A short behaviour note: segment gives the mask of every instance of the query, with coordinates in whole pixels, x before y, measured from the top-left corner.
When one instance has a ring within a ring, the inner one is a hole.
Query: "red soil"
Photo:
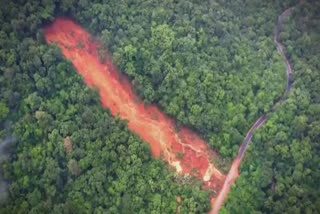
[[[150,144],[153,155],[158,158],[162,156],[179,174],[192,174],[204,181],[204,187],[219,191],[226,177],[211,163],[212,159],[217,158],[217,154],[213,151],[209,149],[207,145],[201,138],[188,128],[182,128],[178,133],[175,129],[175,122],[163,113],[154,105],[146,105],[137,102],[138,98],[135,94],[128,80],[119,74],[116,68],[108,58],[107,58],[103,64],[99,58],[98,50],[100,47],[99,42],[93,40],[91,35],[78,25],[70,20],[58,18],[54,23],[44,29],[46,39],[48,43],[52,43],[56,42],[61,49],[65,57],[71,61],[88,86],[98,88],[103,106],[109,109],[114,116],[119,115],[121,119],[127,120],[129,129],[139,135],[145,141]]]
[[[232,186],[235,182],[236,180],[239,176],[239,167],[242,161],[237,158],[237,159],[235,159],[227,176],[223,186],[220,190],[217,196],[217,197],[211,199],[211,202],[212,208],[209,214],[218,214],[223,205],[223,204],[227,198],[227,196],[230,191]]]

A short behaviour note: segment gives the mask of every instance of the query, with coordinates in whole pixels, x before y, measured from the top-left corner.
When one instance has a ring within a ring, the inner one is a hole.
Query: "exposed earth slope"
[[[179,173],[186,175],[192,174],[198,177],[205,182],[205,186],[213,189],[217,191],[221,187],[225,177],[212,163],[213,159],[217,158],[217,154],[213,151],[209,149],[206,143],[192,131],[187,128],[182,128],[177,132],[174,121],[161,112],[157,107],[140,103],[133,91],[127,79],[119,74],[116,69],[108,59],[102,59],[106,61],[101,62],[101,57],[107,53],[101,52],[99,44],[84,30],[79,26],[70,20],[58,18],[53,24],[45,29],[46,40],[50,43],[56,42],[62,50],[65,57],[71,60],[73,64],[89,86],[98,88],[101,98],[102,104],[110,110],[114,116],[118,115],[123,119],[128,120],[129,129],[136,133],[144,140],[150,144],[154,156],[159,157],[163,155],[164,159]]]

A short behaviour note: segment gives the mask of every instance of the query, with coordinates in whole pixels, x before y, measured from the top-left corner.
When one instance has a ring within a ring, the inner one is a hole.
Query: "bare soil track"
[[[92,36],[82,28],[71,20],[58,18],[54,23],[44,29],[45,35],[47,42],[51,44],[56,42],[61,49],[65,57],[71,61],[88,86],[98,88],[103,106],[109,109],[114,116],[119,115],[121,119],[127,120],[129,129],[137,134],[145,141],[150,144],[153,155],[158,158],[162,156],[178,173],[185,175],[191,174],[201,179],[204,183],[204,187],[217,191],[222,187],[225,177],[212,163],[213,159],[218,157],[199,136],[189,129],[184,127],[178,132],[176,131],[175,122],[163,113],[155,106],[136,102],[137,98],[128,80],[120,74],[112,63],[108,58],[102,63],[100,59],[99,50],[101,47],[98,41],[93,41]]]

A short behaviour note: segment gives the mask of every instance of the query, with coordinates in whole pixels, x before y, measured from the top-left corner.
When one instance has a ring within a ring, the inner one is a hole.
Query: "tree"
[[[80,168],[77,161],[73,159],[71,159],[70,161],[69,159],[68,165],[68,169],[71,175],[75,176],[79,176],[81,172]]]
[[[7,118],[9,111],[9,109],[5,103],[0,102],[0,122],[1,122]]]

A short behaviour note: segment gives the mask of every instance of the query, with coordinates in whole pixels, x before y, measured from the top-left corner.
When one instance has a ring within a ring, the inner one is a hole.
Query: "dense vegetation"
[[[41,29],[42,25],[50,23],[58,15],[71,16],[99,38],[111,53],[116,64],[132,81],[137,92],[146,102],[158,104],[166,113],[177,119],[179,123],[194,128],[225,158],[229,160],[235,156],[246,132],[259,115],[270,110],[271,106],[281,97],[285,89],[285,66],[273,43],[273,33],[278,15],[286,8],[297,3],[296,1],[265,1],[255,0],[245,1],[151,0],[95,1],[55,0],[20,0],[10,1],[0,0],[0,118],[1,138],[13,134],[17,138],[11,159],[4,165],[5,177],[10,181],[9,198],[0,209],[0,213],[129,213],[174,213],[178,207],[177,196],[182,196],[182,213],[206,213],[209,209],[208,192],[202,191],[200,184],[176,177],[161,161],[152,159],[149,147],[128,130],[125,122],[111,117],[109,112],[101,108],[98,95],[87,88],[70,63],[64,60],[59,49],[45,44]],[[270,116],[270,121],[256,134],[242,169],[242,174],[223,211],[233,213],[252,213],[256,211],[268,213],[320,213],[319,178],[320,89],[319,62],[319,3],[313,2],[294,12],[294,18],[288,20],[282,36],[295,69],[295,85],[288,101]],[[6,124],[11,124],[12,133],[8,129]]]
[[[320,17],[319,11],[320,5],[318,1],[314,1],[298,6],[286,23],[281,37],[287,50],[288,55],[294,67],[295,81],[292,92],[287,102],[283,105],[271,116],[269,121],[255,136],[249,152],[241,170],[242,174],[230,195],[230,199],[226,205],[223,213],[253,213],[258,211],[266,213],[320,213],[320,189],[319,185],[320,177],[320,93],[320,66],[319,62],[320,56],[320,27],[319,23]]]
[[[132,80],[137,92],[145,101],[159,104],[167,113],[175,118],[182,124],[190,126],[197,130],[222,156],[228,159],[233,157],[237,154],[239,146],[250,126],[261,113],[269,111],[273,103],[282,95],[285,85],[285,70],[284,63],[275,50],[272,36],[276,20],[279,13],[270,2],[251,1],[246,8],[242,7],[240,1],[227,3],[222,1],[153,1],[128,1],[121,4],[117,1],[111,1],[106,5],[97,0],[90,4],[80,3],[78,7],[69,9],[73,16],[93,33],[100,36],[105,45],[113,54],[114,61]]]
[[[18,139],[13,152],[11,161],[6,163],[4,167],[6,177],[11,183],[9,190],[9,198],[6,203],[1,206],[0,213],[135,213],[175,213],[178,206],[177,199],[178,195],[183,199],[181,203],[181,212],[205,213],[210,209],[209,193],[201,190],[201,185],[190,180],[177,177],[161,160],[155,160],[151,158],[150,148],[136,136],[128,131],[126,123],[116,118],[112,118],[110,113],[101,107],[98,94],[89,89],[83,82],[70,63],[65,61],[59,49],[45,44],[39,31],[33,31],[44,21],[39,14],[44,13],[40,5],[35,1],[24,4],[7,3],[10,10],[1,10],[0,48],[1,73],[0,78],[1,91],[0,114],[2,133],[2,137],[12,134],[5,130],[5,121],[12,121],[13,134]],[[30,13],[36,16],[29,18],[24,17]]]

